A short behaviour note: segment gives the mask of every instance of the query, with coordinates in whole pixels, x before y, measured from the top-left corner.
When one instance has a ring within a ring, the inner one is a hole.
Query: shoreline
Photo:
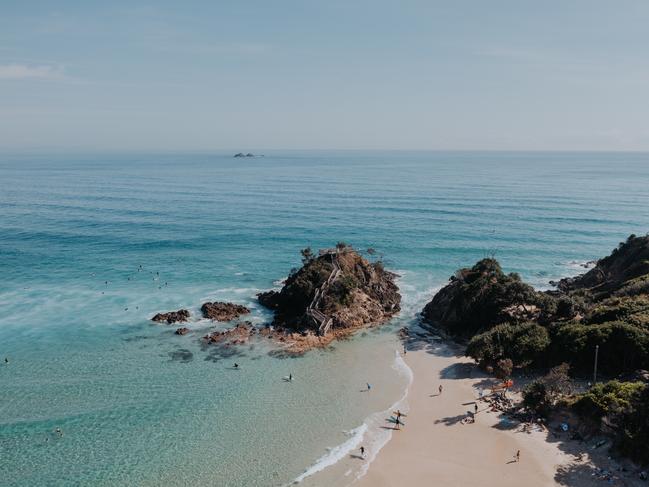
[[[479,371],[470,359],[460,356],[447,341],[430,342],[431,337],[409,341],[408,353],[403,357],[414,375],[406,396],[409,408],[406,424],[400,431],[393,431],[391,438],[365,466],[366,473],[352,483],[359,487],[383,487],[401,485],[479,485],[504,487],[560,485],[554,480],[558,466],[573,463],[576,457],[560,450],[556,444],[546,441],[546,433],[539,431],[523,434],[516,430],[515,426],[502,420],[499,413],[488,412],[484,402],[478,401],[479,411],[474,424],[462,424],[461,420],[470,415],[478,396],[478,385],[484,388],[494,379]],[[521,450],[521,462],[515,462],[513,456]],[[444,389],[440,396],[436,390],[440,383]]]

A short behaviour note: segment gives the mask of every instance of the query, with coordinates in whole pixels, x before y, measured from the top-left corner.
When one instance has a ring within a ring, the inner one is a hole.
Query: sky
[[[102,1],[59,1],[0,0],[0,150],[131,150],[176,151],[292,149],[499,150],[649,150],[649,0],[484,0],[422,1],[306,0]]]

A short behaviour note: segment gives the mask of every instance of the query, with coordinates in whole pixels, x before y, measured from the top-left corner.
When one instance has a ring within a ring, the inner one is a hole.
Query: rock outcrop
[[[217,321],[230,321],[235,319],[244,314],[250,313],[250,310],[246,306],[225,302],[207,302],[202,305],[201,310],[204,317]]]
[[[233,328],[222,331],[216,331],[203,337],[204,343],[211,344],[239,345],[245,343],[249,340],[251,336],[255,334],[256,330],[250,322],[242,322],[244,323],[239,323]]]
[[[185,322],[189,319],[190,315],[189,311],[185,309],[181,309],[177,311],[172,311],[164,313],[159,313],[152,317],[152,321],[161,322],[167,322],[168,324],[172,324],[178,322]]]
[[[440,327],[455,336],[470,336],[500,323],[514,321],[519,322],[538,319],[549,312],[556,312],[553,306],[550,310],[553,299],[548,295],[536,291],[530,286],[524,283],[517,274],[505,274],[496,259],[483,259],[470,268],[459,269],[450,279],[449,283],[438,292],[422,311],[422,317],[425,322]]]
[[[573,293],[581,291],[582,295],[588,295],[593,301],[616,295],[636,295],[642,293],[649,293],[649,236],[638,237],[632,234],[626,241],[619,244],[618,248],[614,249],[610,255],[597,261],[596,266],[586,273],[576,277],[561,279],[557,285],[558,289],[565,293]]]
[[[181,327],[175,330],[175,334],[180,335],[185,335],[190,332],[190,329],[186,327]]]
[[[311,348],[314,335],[323,338],[315,342],[329,342],[331,337],[341,336],[361,327],[383,323],[396,314],[400,309],[401,296],[395,283],[395,274],[385,270],[380,262],[371,263],[350,247],[340,243],[336,248],[320,251],[318,256],[313,255],[310,249],[302,250],[303,266],[291,274],[280,291],[270,291],[258,295],[259,303],[275,311],[273,325],[293,335],[292,341],[310,342],[304,348]]]

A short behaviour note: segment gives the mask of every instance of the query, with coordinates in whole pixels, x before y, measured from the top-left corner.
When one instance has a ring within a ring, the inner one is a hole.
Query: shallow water
[[[2,485],[202,485],[255,486],[284,484],[339,457],[354,471],[336,482],[352,480],[359,468],[339,446],[357,447],[353,434],[368,424],[364,444],[371,440],[373,414],[388,409],[402,394],[408,377],[395,365],[396,329],[411,320],[433,292],[458,268],[490,254],[534,284],[545,288],[549,280],[581,271],[580,263],[606,254],[630,233],[643,234],[649,230],[649,158],[646,154],[293,152],[243,160],[224,155],[0,155],[0,310],[0,356],[9,356],[9,366],[0,366],[0,474]],[[256,292],[271,287],[299,263],[299,248],[331,246],[341,239],[361,249],[375,247],[390,268],[399,272],[405,311],[391,324],[297,359],[271,359],[264,344],[241,348],[233,357],[215,348],[203,348],[196,337],[215,326],[198,318],[199,305],[207,299],[231,300],[254,307],[251,320],[262,323],[271,317],[253,301]],[[186,307],[194,313],[196,333],[183,337],[172,335],[175,328],[147,321],[155,312]],[[297,378],[292,384],[280,380],[290,372]],[[374,385],[371,394],[360,392],[368,381]],[[319,483],[318,474],[305,480],[305,484]],[[229,368],[235,360],[243,366],[238,372]]]

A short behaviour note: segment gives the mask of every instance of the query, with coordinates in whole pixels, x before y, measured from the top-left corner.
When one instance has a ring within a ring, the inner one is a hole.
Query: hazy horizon
[[[203,152],[249,152],[289,150],[544,151],[649,152],[648,108],[649,49],[649,4],[638,0],[534,3],[465,1],[451,5],[441,2],[335,1],[323,3],[210,2],[194,1],[178,6],[171,2],[90,4],[62,1],[53,6],[45,2],[9,2],[0,7],[0,152],[76,151]]]

